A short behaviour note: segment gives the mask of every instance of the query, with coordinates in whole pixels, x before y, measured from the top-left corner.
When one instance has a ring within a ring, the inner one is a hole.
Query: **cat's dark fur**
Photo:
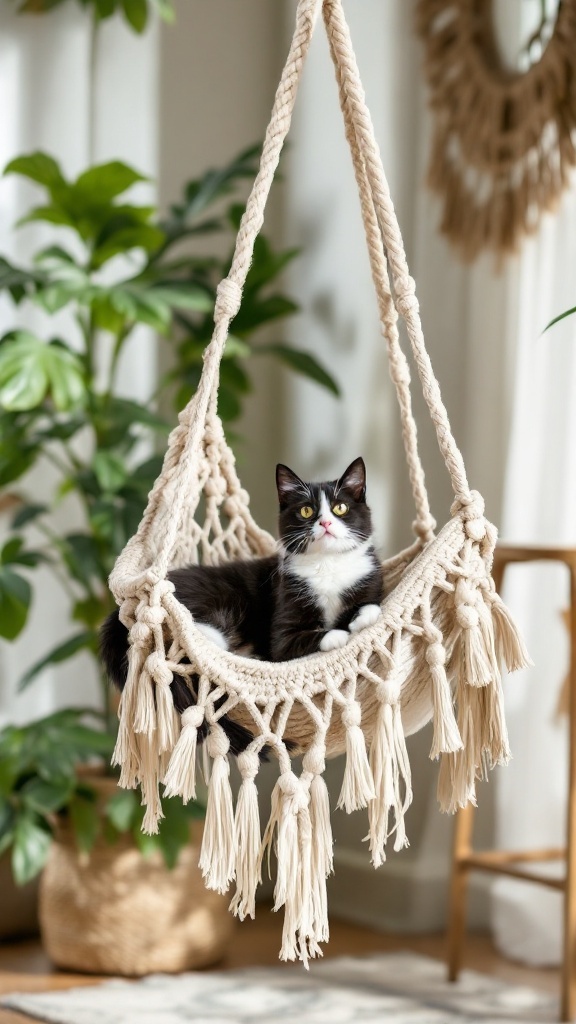
[[[229,650],[270,661],[288,660],[344,645],[352,632],[375,621],[382,598],[382,569],[371,540],[372,522],[365,496],[365,467],[361,458],[352,463],[338,481],[306,484],[284,465],[277,466],[280,548],[277,554],[264,558],[234,562],[219,566],[192,566],[170,572],[176,596],[191,612],[197,624]],[[126,680],[128,636],[115,611],[101,629],[101,657],[111,680],[122,690]],[[195,695],[182,677],[174,677],[171,687],[175,706],[180,712],[195,702]],[[245,729],[226,719],[222,719],[234,753],[242,751],[252,737]],[[333,510],[347,508],[339,517]]]

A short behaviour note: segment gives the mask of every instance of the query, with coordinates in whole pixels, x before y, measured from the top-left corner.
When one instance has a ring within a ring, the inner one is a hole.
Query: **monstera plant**
[[[25,267],[0,257],[0,288],[14,303],[14,327],[0,339],[0,502],[11,514],[7,537],[0,551],[0,636],[13,641],[25,627],[32,600],[35,569],[44,565],[54,573],[69,601],[70,635],[25,671],[19,686],[28,686],[46,666],[55,665],[86,651],[96,660],[98,627],[113,605],[106,581],[119,551],[138,526],[148,493],[161,466],[160,451],[175,417],[166,410],[181,408],[198,386],[204,350],[210,338],[216,284],[228,272],[231,245],[244,207],[237,200],[239,186],[256,172],[257,148],[250,148],[223,168],[213,169],[187,184],[180,200],[162,217],[154,206],[136,199],[143,175],[119,160],[88,168],[72,182],[52,156],[39,152],[13,159],[4,173],[23,177],[37,186],[40,200],[18,223],[42,222],[54,234]],[[80,737],[90,755],[106,756],[115,727],[106,681],[102,680],[102,722],[87,726],[77,708],[34,724],[27,730],[11,728],[0,733],[0,849],[13,845],[15,874],[23,882],[43,865],[52,818],[67,808],[77,808],[70,818],[85,849],[97,834],[87,806],[89,786],[73,776]],[[262,235],[256,245],[241,309],[234,322],[222,366],[219,411],[228,431],[235,426],[252,385],[251,366],[255,358],[272,357],[337,394],[337,384],[311,353],[288,346],[279,332],[283,323],[298,307],[278,286],[278,277],[297,252],[277,249]],[[153,329],[169,351],[170,367],[146,402],[139,402],[118,387],[119,360],[138,360],[141,324]],[[140,810],[130,795],[114,802],[108,826],[133,828]],[[20,312],[33,305],[55,319],[53,332],[41,336],[20,324]],[[39,498],[34,473],[41,463],[52,466],[53,489]],[[73,507],[78,527],[70,530],[60,512],[64,503]],[[177,835],[186,838],[180,814],[174,811]],[[215,254],[229,249],[226,256],[211,254],[206,243],[213,237]]]

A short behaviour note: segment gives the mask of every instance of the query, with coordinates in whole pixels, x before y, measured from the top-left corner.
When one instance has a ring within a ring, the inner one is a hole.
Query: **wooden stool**
[[[479,870],[507,876],[556,889],[564,892],[564,932],[560,1014],[560,1021],[572,1021],[576,1015],[576,548],[522,547],[499,545],[496,550],[493,574],[497,590],[500,591],[505,568],[511,563],[529,562],[545,560],[561,562],[568,567],[570,583],[569,631],[570,635],[569,700],[569,777],[566,840],[566,848],[522,851],[493,850],[485,852],[475,852],[472,845],[474,810],[472,804],[456,812],[448,924],[448,962],[449,980],[455,981],[461,968],[462,950],[465,933],[465,910],[469,874],[471,870]],[[557,879],[546,877],[521,865],[554,860],[566,860],[565,877]]]

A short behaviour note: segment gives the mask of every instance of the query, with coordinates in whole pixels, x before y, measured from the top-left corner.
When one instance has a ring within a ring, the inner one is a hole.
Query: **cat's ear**
[[[278,493],[278,497],[280,505],[284,505],[291,500],[295,492],[302,490],[305,486],[302,480],[291,470],[286,465],[278,464],[276,468],[276,481]]]
[[[366,471],[363,459],[359,457],[351,463],[339,479],[337,483],[336,490],[344,489],[351,493],[355,501],[360,502],[365,501],[366,493]]]

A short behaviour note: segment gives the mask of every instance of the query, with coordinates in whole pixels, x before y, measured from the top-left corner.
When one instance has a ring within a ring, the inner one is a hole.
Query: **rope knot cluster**
[[[432,539],[435,533],[437,523],[435,519],[431,514],[422,520],[417,519],[412,522],[412,529],[415,535],[422,541],[426,543]]]
[[[157,651],[153,651],[146,659],[146,668],[150,675],[159,685],[170,686],[173,678],[173,674],[166,664],[164,659]]]
[[[415,280],[409,275],[398,277],[395,283],[396,299],[396,308],[405,320],[412,312],[418,311],[419,305],[415,292]]]
[[[219,284],[216,291],[216,298],[214,314],[215,321],[221,317],[225,317],[229,320],[233,319],[239,311],[242,297],[242,289],[236,282],[229,278],[224,278]]]
[[[229,750],[230,742],[222,727],[218,725],[213,725],[207,739],[207,746],[210,757],[214,759],[219,756],[225,757]]]
[[[247,749],[238,755],[237,760],[239,770],[243,779],[254,780],[258,773],[260,763],[258,753],[254,750]]]
[[[426,648],[426,653],[425,655],[427,663],[431,666],[436,665],[444,665],[446,661],[446,652],[442,642],[434,642]]]
[[[185,709],[182,715],[182,725],[197,729],[201,726],[204,720],[204,708],[199,705],[194,705]]]
[[[450,509],[452,517],[461,513],[465,521],[484,518],[485,506],[484,500],[478,491],[471,489],[468,493],[458,493]]]
[[[346,729],[361,725],[361,709],[358,701],[353,701],[344,708],[342,715],[342,721]]]

